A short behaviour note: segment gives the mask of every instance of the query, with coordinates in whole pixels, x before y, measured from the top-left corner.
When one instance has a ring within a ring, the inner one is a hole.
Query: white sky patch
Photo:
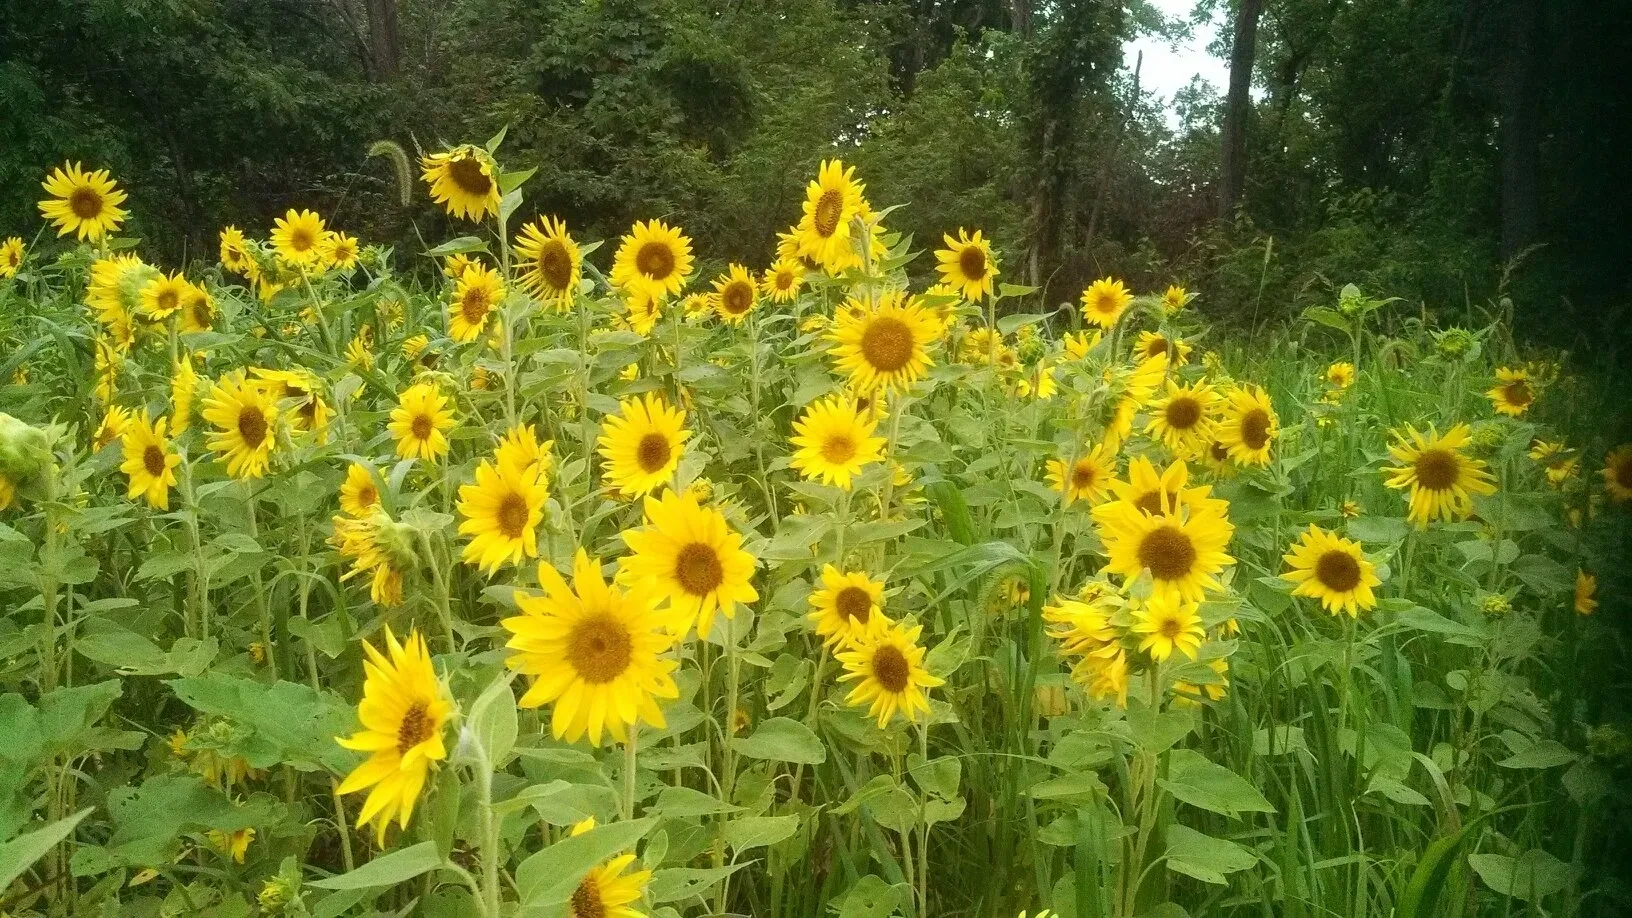
[[[1123,65],[1130,73],[1142,51],[1143,59],[1140,75],[1140,85],[1142,94],[1159,96],[1167,109],[1169,124],[1176,124],[1176,117],[1171,107],[1174,94],[1189,84],[1198,75],[1213,86],[1219,93],[1223,93],[1228,83],[1227,61],[1209,55],[1206,48],[1217,36],[1219,21],[1216,15],[1212,20],[1192,26],[1192,36],[1175,44],[1154,36],[1144,36],[1125,44]],[[1151,4],[1168,17],[1188,18],[1194,6],[1194,0],[1150,0]]]

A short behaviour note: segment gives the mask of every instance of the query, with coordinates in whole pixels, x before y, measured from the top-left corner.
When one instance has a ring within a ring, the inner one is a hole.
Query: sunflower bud
[[[7,414],[0,412],[0,473],[15,483],[21,483],[32,478],[46,469],[51,460],[50,441],[45,431],[31,426]]]
[[[1486,614],[1494,616],[1504,615],[1512,610],[1511,604],[1508,598],[1501,594],[1492,594],[1485,597],[1481,603],[1481,608]]]
[[[1449,358],[1457,358],[1466,355],[1473,347],[1476,342],[1472,334],[1464,329],[1454,327],[1440,332],[1435,335],[1437,349],[1441,356]]]
[[[1632,754],[1632,740],[1625,731],[1613,724],[1603,724],[1594,728],[1589,737],[1589,751],[1594,758],[1611,761],[1625,758]]]

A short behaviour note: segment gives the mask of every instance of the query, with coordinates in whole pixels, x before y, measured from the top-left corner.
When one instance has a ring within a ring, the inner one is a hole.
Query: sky
[[[1124,66],[1131,71],[1141,51],[1144,55],[1140,78],[1141,92],[1161,96],[1164,103],[1170,106],[1175,92],[1188,85],[1194,76],[1199,75],[1222,94],[1228,81],[1228,65],[1223,59],[1210,56],[1206,47],[1217,35],[1218,23],[1216,15],[1214,20],[1193,27],[1191,38],[1175,45],[1156,37],[1146,36],[1124,45]],[[1148,0],[1167,17],[1188,18],[1195,0]],[[1170,107],[1167,114],[1171,123],[1177,119]]]

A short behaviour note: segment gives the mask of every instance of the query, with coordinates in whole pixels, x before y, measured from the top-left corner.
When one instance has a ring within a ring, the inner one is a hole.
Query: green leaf
[[[1170,754],[1168,776],[1157,780],[1159,784],[1176,798],[1193,806],[1234,817],[1246,812],[1261,812],[1272,813],[1276,810],[1253,785],[1232,771],[1209,760],[1194,750],[1180,748]]]
[[[734,864],[717,868],[672,868],[655,871],[647,889],[648,897],[655,904],[687,900],[698,896],[747,864]]]
[[[363,889],[396,885],[440,867],[444,862],[433,841],[424,841],[407,848],[389,853],[347,873],[321,880],[313,881],[310,885],[320,888],[335,890]]]
[[[13,881],[72,832],[75,827],[94,809],[88,807],[73,815],[57,821],[35,831],[21,835],[0,845],[0,890],[8,888]]]
[[[303,771],[327,770],[346,771],[355,761],[355,755],[336,745],[334,737],[351,733],[355,725],[355,716],[349,705],[332,693],[319,694],[308,686],[283,680],[270,685],[213,671],[202,676],[169,680],[169,684],[183,702],[205,713],[223,716],[250,730],[250,735],[235,748],[253,767],[266,768],[282,763]]]
[[[1572,763],[1577,759],[1577,754],[1552,739],[1544,739],[1527,748],[1520,750],[1506,759],[1497,762],[1500,767],[1519,769],[1545,769]]]
[[[1174,824],[1169,829],[1166,862],[1169,869],[1204,882],[1220,885],[1226,884],[1226,874],[1251,868],[1258,863],[1258,855],[1251,850],[1234,842],[1205,835],[1181,824]]]
[[[727,845],[736,853],[746,849],[773,845],[790,837],[798,830],[800,819],[795,815],[778,816],[758,816],[738,818],[727,822],[724,828],[724,834]]]
[[[427,251],[425,255],[432,258],[440,258],[452,255],[473,252],[490,253],[487,244],[484,240],[474,236],[464,236],[452,239]]]
[[[641,819],[598,826],[583,834],[564,839],[530,856],[517,867],[514,876],[522,907],[526,909],[565,903],[587,873],[598,864],[633,847],[656,823],[656,818]]]
[[[1017,329],[1043,321],[1045,316],[1041,314],[1034,314],[1016,313],[1002,316],[997,321],[997,326],[1000,332],[1006,335],[1014,333]]]
[[[742,755],[750,758],[809,765],[822,764],[826,759],[826,748],[812,730],[802,723],[788,718],[779,717],[765,720],[751,736],[733,739],[733,747]]]
[[[1532,849],[1515,858],[1491,853],[1471,854],[1468,858],[1468,863],[1489,888],[1503,895],[1533,903],[1565,889],[1574,875],[1579,874],[1579,868],[1560,860],[1544,850]]]
[[[891,885],[877,875],[869,874],[861,877],[843,896],[838,907],[838,918],[890,918],[908,902],[911,892],[905,884]]]
[[[742,808],[692,788],[681,786],[671,786],[663,789],[654,806],[655,811],[663,816],[672,818],[693,817],[725,813],[739,812]]]
[[[514,674],[506,672],[496,677],[471,706],[467,721],[475,737],[485,751],[489,766],[494,770],[501,770],[514,747],[518,732],[518,718],[515,697],[510,685]]]

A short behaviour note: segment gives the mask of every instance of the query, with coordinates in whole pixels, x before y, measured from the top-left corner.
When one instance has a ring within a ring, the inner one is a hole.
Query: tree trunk
[[[378,81],[387,81],[395,78],[399,72],[400,60],[400,38],[397,9],[397,0],[367,0],[369,50],[373,65],[374,78]]]
[[[1500,127],[1501,157],[1501,255],[1504,260],[1513,258],[1538,239],[1539,231],[1539,90],[1538,68],[1541,20],[1540,0],[1512,0],[1508,9],[1508,32],[1502,93],[1502,111]]]
[[[1219,218],[1231,222],[1244,187],[1246,162],[1247,121],[1251,110],[1250,88],[1255,56],[1258,21],[1262,10],[1262,0],[1241,0],[1234,25],[1230,59],[1230,76],[1221,132],[1222,142],[1220,166]]]

